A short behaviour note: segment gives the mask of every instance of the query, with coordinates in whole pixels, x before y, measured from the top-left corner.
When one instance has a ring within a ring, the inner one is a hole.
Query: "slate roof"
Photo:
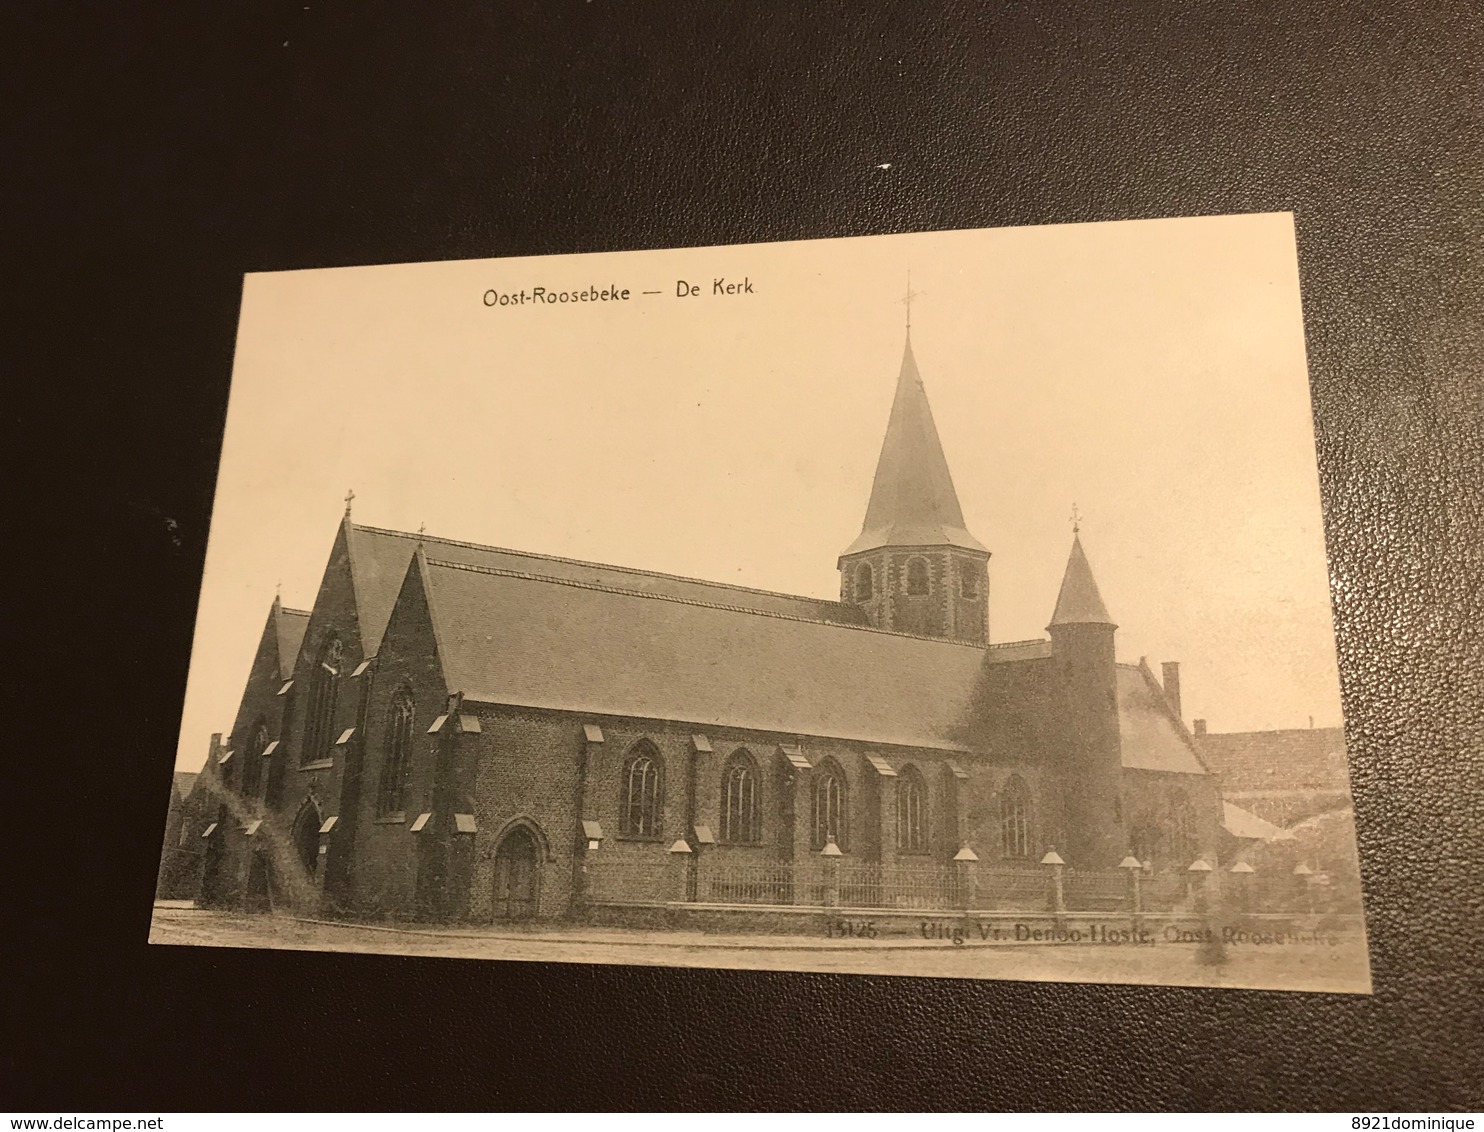
[[[276,605],[276,617],[277,649],[281,679],[285,680],[292,677],[299,652],[310,618],[310,612]]]
[[[987,666],[1044,660],[1051,652],[1046,640],[984,646],[834,623],[435,559],[427,559],[423,573],[445,678],[470,701],[717,726],[953,751],[967,751],[976,705],[984,704]],[[1124,766],[1135,769],[1206,773],[1158,688],[1139,666],[1117,667]]]
[[[1256,794],[1339,791],[1349,793],[1344,732],[1342,728],[1311,728],[1215,734],[1208,733],[1195,739],[1202,756],[1213,770],[1222,775],[1224,792]]]
[[[1290,832],[1269,822],[1262,818],[1227,801],[1223,801],[1223,828],[1232,835],[1239,838],[1264,841],[1281,840],[1292,840],[1295,836]]]
[[[176,771],[173,775],[173,787],[180,798],[184,799],[189,796],[197,777],[197,772]]]
[[[734,606],[844,624],[863,624],[866,615],[858,608],[833,601],[796,596],[618,566],[594,563],[347,523],[348,549],[365,653],[376,653],[416,546],[421,541],[428,557],[443,561]]]
[[[1208,773],[1196,752],[1191,738],[1170,710],[1159,686],[1146,669],[1134,664],[1118,664],[1116,671],[1122,757],[1122,765],[1128,769],[1197,774]]]
[[[440,655],[449,684],[474,701],[674,721],[961,751],[973,691],[992,649],[674,598],[536,577],[429,559],[427,573]]]
[[[843,554],[848,555],[887,546],[927,546],[950,545],[984,552],[985,547],[968,532],[912,349],[908,339],[862,530]]]
[[[1074,534],[1074,539],[1050,625],[1075,624],[1113,624],[1099,591],[1078,535]]]

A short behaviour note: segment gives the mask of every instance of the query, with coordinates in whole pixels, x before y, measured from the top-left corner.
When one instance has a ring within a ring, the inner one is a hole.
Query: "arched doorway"
[[[294,826],[292,836],[297,862],[302,866],[306,879],[312,883],[314,879],[318,860],[320,819],[318,811],[312,802],[306,802],[301,809]]]
[[[498,847],[495,858],[494,914],[497,919],[521,920],[533,918],[538,910],[539,887],[539,853],[536,841],[529,829],[519,825],[506,835]]]

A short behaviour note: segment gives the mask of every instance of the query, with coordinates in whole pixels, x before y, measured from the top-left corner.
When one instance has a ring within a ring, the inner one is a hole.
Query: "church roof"
[[[1294,834],[1228,801],[1223,801],[1223,828],[1234,837],[1244,839],[1265,841],[1294,839]]]
[[[576,560],[347,523],[348,551],[365,652],[372,655],[378,648],[416,546],[421,542],[428,557],[442,561],[536,575],[621,589],[735,606],[765,612],[773,612],[814,620],[863,625],[866,616],[860,609],[834,601],[778,593],[630,568]]]
[[[1188,734],[1171,712],[1162,690],[1147,670],[1136,664],[1117,664],[1116,674],[1122,766],[1127,769],[1196,774],[1208,773]]]
[[[1200,735],[1196,739],[1201,754],[1213,770],[1221,774],[1225,790],[1240,793],[1349,791],[1345,740],[1343,728],[1310,728]]]
[[[1055,608],[1050,625],[1077,624],[1113,624],[1099,591],[1078,535],[1074,534],[1074,539]]]
[[[973,695],[985,664],[997,658],[993,649],[674,598],[506,572],[432,559],[427,564],[440,656],[449,685],[473,701],[642,718],[962,751]]]
[[[303,638],[309,622],[310,612],[284,607],[275,603],[275,627],[280,679],[287,679],[292,676]]]
[[[988,647],[732,607],[689,599],[427,558],[422,567],[439,655],[448,685],[475,702],[678,722],[952,751],[970,750],[985,698],[986,666],[1044,661],[1052,654],[1049,640],[1018,642]],[[1170,715],[1161,691],[1136,664],[1117,666],[1123,766],[1133,769],[1206,774],[1181,726]]]
[[[862,530],[843,554],[849,555],[886,546],[955,546],[984,552],[985,548],[967,530],[909,338],[906,348]]]
[[[174,771],[173,776],[173,787],[176,793],[181,799],[185,799],[190,794],[197,777],[197,772],[181,771]]]

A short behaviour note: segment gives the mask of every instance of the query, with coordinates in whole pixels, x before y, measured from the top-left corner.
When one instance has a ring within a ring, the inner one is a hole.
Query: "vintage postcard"
[[[511,959],[1364,992],[1370,987],[1312,428],[1293,223],[1279,214],[902,235],[724,247],[251,274],[245,281],[231,397],[151,937],[154,942]]]

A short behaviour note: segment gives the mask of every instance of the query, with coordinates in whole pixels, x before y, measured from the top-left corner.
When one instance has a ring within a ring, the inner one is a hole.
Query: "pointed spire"
[[[1080,540],[1080,534],[1074,532],[1074,539],[1053,615],[1048,628],[1068,624],[1095,624],[1114,625],[1101,596]]]
[[[967,530],[909,338],[906,344],[894,400],[861,533],[846,551],[847,555],[886,546],[956,546],[983,552],[985,548]]]

